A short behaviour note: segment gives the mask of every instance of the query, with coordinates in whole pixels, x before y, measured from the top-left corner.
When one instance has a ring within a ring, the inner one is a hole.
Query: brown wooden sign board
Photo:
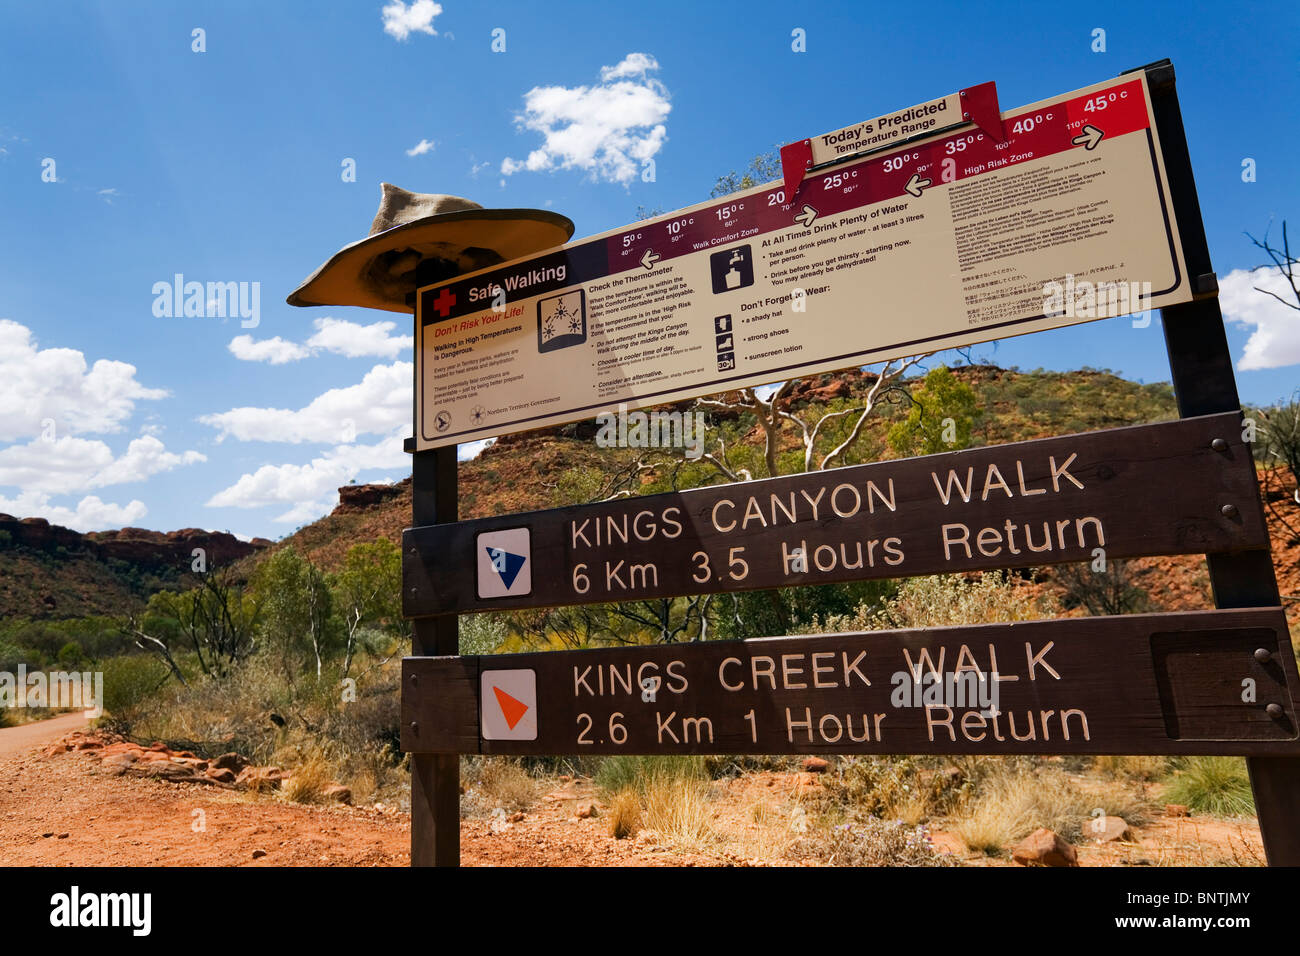
[[[1300,753],[1295,706],[1296,668],[1283,611],[1274,608],[1158,614],[481,657],[409,658],[403,661],[402,750],[417,753],[552,754],[1206,754],[1275,755]]]
[[[404,533],[404,613],[410,617],[500,609],[570,605],[1093,560],[1096,548],[1104,548],[1106,559],[1171,554],[1229,552],[1268,546],[1250,450],[1242,441],[1240,417],[1230,413],[848,467],[773,479],[410,529]]]

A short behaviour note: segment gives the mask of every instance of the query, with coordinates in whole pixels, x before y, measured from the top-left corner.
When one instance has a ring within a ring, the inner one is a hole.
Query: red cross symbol
[[[448,288],[444,287],[432,304],[442,318],[446,318],[457,300],[456,296],[450,292]]]

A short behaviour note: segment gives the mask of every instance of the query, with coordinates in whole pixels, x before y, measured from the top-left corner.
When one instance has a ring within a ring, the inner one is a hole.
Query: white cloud
[[[392,335],[397,323],[390,321],[380,321],[365,325],[346,320],[322,317],[314,320],[315,333],[303,344],[294,343],[277,337],[257,341],[248,335],[236,336],[228,345],[229,351],[237,358],[248,361],[264,361],[274,365],[300,360],[323,350],[350,358],[366,357],[396,358],[402,351],[413,347],[413,335]]]
[[[403,450],[403,436],[408,429],[405,424],[372,445],[349,444],[336,446],[305,464],[264,465],[252,473],[245,473],[232,485],[214,495],[206,504],[210,507],[252,508],[290,504],[291,508],[273,519],[280,523],[301,524],[315,519],[331,510],[338,501],[337,489],[364,471],[409,469],[410,458]]]
[[[117,458],[103,441],[64,436],[54,441],[38,439],[24,445],[13,445],[0,450],[0,486],[14,486],[25,492],[38,492],[44,494],[70,494],[96,488],[145,480],[152,475],[184,465],[206,461],[204,454],[193,451],[178,453],[168,452],[162,442],[151,435],[132,440],[124,454]]]
[[[403,42],[414,32],[420,32],[430,35],[436,35],[436,31],[433,27],[433,19],[442,13],[442,6],[432,0],[414,0],[409,6],[401,0],[394,0],[382,8],[384,32]]]
[[[329,390],[299,410],[253,407],[242,407],[200,417],[199,421],[218,429],[218,441],[230,436],[242,441],[301,442],[332,443],[351,440],[357,434],[385,434],[399,425],[410,421],[413,366],[409,361],[374,366],[357,385]]]
[[[125,453],[97,471],[90,480],[89,487],[99,487],[141,481],[155,474],[171,470],[177,467],[208,461],[203,453],[191,450],[180,453],[168,452],[161,441],[151,435],[131,440]]]
[[[121,195],[116,188],[108,188],[104,189],[98,190],[97,194],[105,203],[112,205],[113,203],[113,198]]]
[[[495,438],[490,438],[458,445],[457,454],[458,461],[467,461],[476,458],[487,447],[495,442]]]
[[[277,336],[270,339],[254,340],[252,336],[245,334],[233,338],[228,346],[229,351],[238,359],[246,361],[265,361],[273,365],[277,365],[299,360],[311,355],[311,350],[295,343],[287,341]]]
[[[414,336],[391,335],[397,324],[391,321],[380,321],[365,326],[346,320],[323,317],[313,321],[317,331],[305,344],[311,349],[321,349],[351,358],[368,356],[394,358],[402,351],[413,347]]]
[[[24,492],[16,498],[0,497],[0,512],[30,517],[43,517],[52,524],[64,526],[80,532],[124,527],[135,524],[147,514],[147,507],[140,500],[133,500],[125,505],[103,502],[99,497],[92,495],[82,498],[73,509],[50,504],[48,495],[35,492]]]
[[[405,151],[408,157],[420,156],[432,151],[435,148],[436,142],[422,138],[414,147]]]
[[[490,167],[492,165],[488,160],[481,163],[472,163],[469,173],[471,177],[477,179],[478,175],[481,171]]]
[[[1297,304],[1294,292],[1285,277],[1276,269],[1253,271],[1236,269],[1220,280],[1220,304],[1226,319],[1254,328],[1246,343],[1238,368],[1243,371],[1281,367],[1300,363],[1300,311],[1259,290],[1267,290],[1287,301]]]
[[[671,109],[667,87],[647,73],[660,69],[656,60],[647,54],[631,53],[613,67],[602,67],[600,84],[589,87],[535,87],[525,95],[524,111],[515,118],[519,126],[543,134],[544,144],[522,160],[504,159],[500,172],[507,176],[525,170],[537,172],[558,169],[578,169],[588,172],[593,180],[604,179],[626,185],[639,174],[642,163],[658,153],[666,139],[665,121]]]
[[[329,499],[322,496],[334,491],[353,477],[344,463],[318,457],[307,464],[264,465],[255,472],[242,475],[235,483],[212,496],[205,504],[210,507],[256,508],[272,504],[296,503],[300,505],[310,503],[314,509],[321,502]],[[319,511],[311,516],[319,516]]]
[[[640,76],[644,77],[647,72],[659,69],[659,65],[653,57],[646,54],[634,52],[626,56],[620,63],[613,67],[605,66],[601,68],[601,80],[606,83],[619,79]]]
[[[133,413],[135,401],[160,399],[169,395],[166,389],[148,389],[136,380],[136,367],[123,362],[99,359],[89,369],[83,352],[65,348],[38,349],[30,330],[14,320],[0,319],[0,441],[14,441],[39,435],[47,428],[42,421],[53,420],[58,433],[104,433],[121,431],[122,423]]]
[[[337,504],[338,496],[336,493],[332,498],[295,504],[291,509],[276,516],[271,520],[277,523],[290,524],[302,526],[310,523],[331,512]]]

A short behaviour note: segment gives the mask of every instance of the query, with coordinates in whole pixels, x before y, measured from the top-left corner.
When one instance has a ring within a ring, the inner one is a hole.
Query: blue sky
[[[1246,237],[1290,217],[1300,246],[1296,110],[1299,12],[1295,4],[1059,4],[993,5],[484,3],[449,0],[396,4],[373,2],[7,4],[0,14],[0,509],[85,529],[133,525],[164,529],[200,527],[278,538],[331,509],[341,483],[397,479],[410,472],[399,441],[410,429],[410,318],[349,308],[294,309],[283,298],[337,248],[366,234],[385,180],[417,191],[457,193],[488,206],[553,208],[573,219],[579,237],[630,223],[639,205],[669,209],[702,201],[718,176],[781,144],[993,79],[1004,110],[1085,86],[1165,56],[1172,57],[1211,249],[1220,280],[1263,261]],[[1107,367],[1147,382],[1169,377],[1158,321],[1143,330],[1120,318],[978,347],[975,355],[1022,368]],[[1244,398],[1269,403],[1300,386],[1300,316],[1272,306],[1239,275],[1224,292],[1229,335]],[[156,316],[153,286],[179,273],[188,280],[260,283],[260,320]],[[639,115],[600,116],[598,90],[617,81],[639,84]],[[590,108],[576,130],[555,114],[555,102],[576,100]],[[656,181],[627,175],[628,156],[654,157]],[[790,50],[794,28],[806,31],[807,53]],[[1245,158],[1255,160],[1255,182],[1241,180]],[[504,29],[505,52],[491,50],[496,28]],[[1093,52],[1095,29],[1105,30],[1105,52]],[[194,52],[194,29],[203,29],[204,51]],[[355,183],[341,174],[355,160]]]

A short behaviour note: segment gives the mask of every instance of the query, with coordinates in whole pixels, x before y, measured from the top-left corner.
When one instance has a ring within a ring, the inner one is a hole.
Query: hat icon
[[[567,217],[545,209],[487,209],[469,200],[445,194],[414,193],[383,182],[380,206],[367,237],[343,247],[287,297],[288,304],[302,307],[342,305],[411,313],[405,297],[416,290],[416,269],[424,259],[441,259],[455,265],[455,274],[464,274],[564,244],[573,234],[575,226]]]

